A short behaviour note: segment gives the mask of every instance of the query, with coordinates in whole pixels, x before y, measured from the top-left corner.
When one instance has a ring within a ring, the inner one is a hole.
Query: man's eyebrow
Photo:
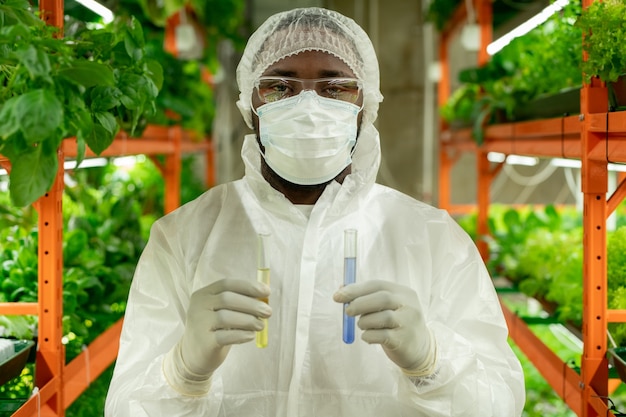
[[[350,73],[345,71],[335,70],[322,70],[318,72],[318,78],[354,78],[354,75]],[[278,68],[274,68],[269,71],[263,75],[270,76],[297,77],[297,72],[292,70],[287,70]]]
[[[350,73],[344,71],[336,70],[323,70],[319,72],[319,77],[322,78],[352,78],[355,76]]]
[[[295,71],[287,70],[283,70],[278,68],[270,70],[267,74],[264,75],[273,76],[294,77],[297,75]]]

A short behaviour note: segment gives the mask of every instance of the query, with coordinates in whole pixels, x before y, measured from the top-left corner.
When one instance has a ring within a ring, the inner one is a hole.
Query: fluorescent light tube
[[[94,0],[75,0],[79,3],[90,10],[102,17],[104,23],[107,24],[113,21],[114,15],[112,11]]]
[[[551,16],[559,11],[569,4],[569,0],[557,0],[548,6],[539,13],[522,24],[487,46],[487,52],[489,55],[493,55],[510,43],[513,39],[524,35],[543,23],[548,20]]]

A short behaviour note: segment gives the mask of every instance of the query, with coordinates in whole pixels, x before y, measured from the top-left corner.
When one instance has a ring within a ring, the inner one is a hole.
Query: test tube
[[[357,243],[357,230],[353,229],[346,229],[344,232],[344,286],[352,284],[356,282],[356,265]],[[347,304],[344,304],[343,311],[343,343],[350,344],[354,342],[355,334],[355,318],[346,314]]]
[[[268,252],[267,248],[270,235],[268,234],[258,234],[257,241],[257,281],[265,284],[269,286],[270,284],[270,268]],[[260,348],[265,348],[268,344],[268,318],[263,319],[264,325],[264,329],[256,333],[256,346]],[[268,297],[260,299],[266,303],[270,303]]]

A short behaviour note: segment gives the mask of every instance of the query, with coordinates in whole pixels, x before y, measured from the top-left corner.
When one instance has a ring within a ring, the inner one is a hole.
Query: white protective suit
[[[349,417],[386,416],[427,417],[444,416],[509,417],[521,415],[524,399],[523,374],[519,363],[507,343],[507,329],[492,282],[472,241],[446,213],[373,182],[379,165],[380,149],[377,135],[372,131],[360,135],[357,155],[363,168],[348,176],[343,184],[331,183],[313,209],[309,219],[263,179],[259,171],[259,151],[253,135],[246,138],[243,151],[247,174],[242,180],[215,187],[197,199],[156,222],[137,269],[128,304],[117,364],[107,400],[107,417],[177,416],[301,417],[340,416]],[[222,277],[256,280],[256,234],[271,231],[271,297],[273,314],[269,321],[269,347],[258,349],[254,342],[233,346],[225,362],[213,373],[211,392],[205,397],[183,397],[170,388],[162,375],[162,358],[182,336],[186,309],[191,293]],[[429,327],[437,339],[437,370],[434,377],[411,382],[377,345],[369,345],[357,339],[351,346],[342,343],[342,306],[331,299],[343,280],[343,230],[355,227],[359,233],[357,280],[386,279],[411,287],[417,292]]]
[[[380,142],[371,120],[363,123],[353,158],[352,172],[342,183],[330,182],[308,217],[266,182],[260,171],[260,151],[254,135],[247,136],[241,153],[247,170],[242,180],[214,187],[195,200],[157,221],[138,265],[130,293],[115,371],[108,395],[105,415],[109,417],[180,416],[201,417],[383,417],[436,417],[441,416],[520,417],[524,402],[524,381],[520,364],[507,343],[507,329],[493,284],[472,241],[448,214],[374,182],[380,163]],[[183,396],[169,386],[162,372],[163,358],[182,337],[191,294],[215,281],[228,278],[256,280],[256,234],[271,233],[269,248],[271,279],[269,342],[267,348],[257,348],[254,342],[232,346],[225,362],[212,374],[210,391],[204,396]],[[357,283],[369,280],[389,280],[415,290],[427,324],[437,341],[436,373],[426,378],[409,378],[386,355],[380,345],[369,345],[358,338],[352,345],[342,342],[342,306],[331,298],[343,282],[343,245],[344,229],[358,229]]]

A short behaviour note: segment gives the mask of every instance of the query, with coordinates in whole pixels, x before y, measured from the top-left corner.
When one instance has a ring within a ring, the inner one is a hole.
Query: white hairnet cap
[[[270,66],[283,58],[306,51],[315,50],[326,52],[335,56],[345,62],[363,84],[363,124],[371,123],[377,118],[378,104],[384,99],[380,91],[379,68],[376,55],[370,39],[363,29],[353,20],[333,11],[321,8],[298,8],[271,16],[251,35],[237,69],[237,78],[240,94],[237,104],[248,126],[252,128],[251,103],[255,80]]]

